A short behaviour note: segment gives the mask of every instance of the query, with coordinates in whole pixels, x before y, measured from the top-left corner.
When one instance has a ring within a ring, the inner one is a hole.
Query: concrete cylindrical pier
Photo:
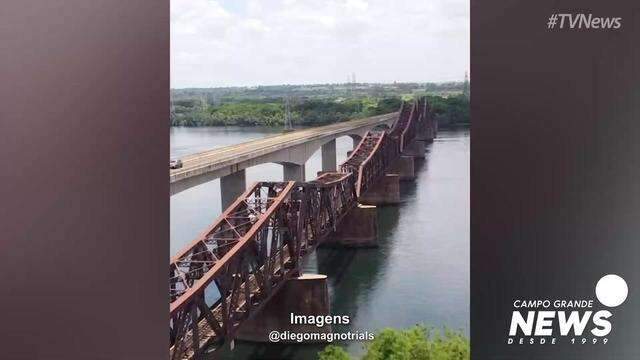
[[[388,174],[379,179],[368,191],[361,195],[358,201],[362,204],[378,206],[381,205],[392,205],[400,203],[400,182],[401,176],[397,174]]]
[[[301,182],[305,181],[305,166],[292,163],[283,163],[283,181],[297,181]]]
[[[331,333],[333,327],[329,324],[319,327],[313,324],[292,324],[292,314],[305,317],[314,316],[330,316],[330,304],[327,281],[327,276],[320,274],[305,274],[298,277],[289,279],[278,293],[274,295],[262,310],[253,317],[242,324],[236,336],[237,340],[260,342],[270,342],[269,335],[272,331],[298,333]],[[284,339],[279,342],[292,342]]]
[[[336,231],[330,235],[324,244],[328,246],[361,247],[377,247],[377,235],[378,231],[377,220],[377,210],[376,206],[358,204],[358,206],[350,210],[341,223]]]
[[[389,174],[395,174],[399,175],[399,180],[411,180],[415,179],[415,158],[412,156],[406,156],[402,155],[396,159],[389,169]]]
[[[225,211],[229,205],[231,205],[246,189],[246,181],[245,170],[244,169],[235,172],[231,174],[221,177],[220,181],[221,199],[222,211]]]
[[[334,139],[322,145],[321,150],[322,167],[322,171],[336,171],[337,166],[336,151],[336,140]]]

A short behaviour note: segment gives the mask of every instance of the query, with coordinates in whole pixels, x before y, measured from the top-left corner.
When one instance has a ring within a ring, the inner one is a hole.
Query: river
[[[468,129],[440,131],[434,143],[428,146],[426,158],[416,169],[417,180],[401,184],[402,205],[389,207],[380,207],[378,212],[379,234],[379,247],[374,249],[349,250],[345,249],[318,249],[305,266],[306,271],[328,275],[332,315],[349,315],[350,325],[333,328],[338,331],[374,331],[387,327],[402,328],[420,324],[441,329],[445,327],[469,333],[470,254],[469,233],[469,168],[470,138]],[[192,240],[221,214],[219,180],[213,180],[170,197],[170,247],[172,255]],[[277,129],[250,127],[206,127],[202,128],[171,128],[171,158],[277,134]],[[236,350],[223,356],[229,359],[315,359],[321,345],[285,345],[236,342]],[[246,170],[247,184],[261,180],[282,180],[282,166],[275,164],[263,164]],[[312,179],[322,166],[319,149],[306,164],[306,179]],[[351,138],[345,136],[337,139],[338,164],[346,159],[346,154],[353,146]],[[341,343],[352,355],[363,355],[363,342]]]

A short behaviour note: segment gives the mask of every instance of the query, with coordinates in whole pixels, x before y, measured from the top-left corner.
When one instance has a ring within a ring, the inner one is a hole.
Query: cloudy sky
[[[469,66],[469,0],[216,0],[171,0],[171,88],[327,83],[345,82],[350,74],[355,73],[357,82],[436,82],[462,79]]]

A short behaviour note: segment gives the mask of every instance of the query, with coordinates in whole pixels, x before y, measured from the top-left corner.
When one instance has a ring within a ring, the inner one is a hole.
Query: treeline
[[[170,126],[185,126],[189,127],[208,126],[283,126],[286,112],[285,101],[281,98],[241,100],[216,104],[212,104],[201,98],[174,101],[173,112],[170,122]],[[293,124],[299,126],[316,126],[393,112],[399,109],[402,99],[398,96],[380,98],[370,97],[332,99],[328,98],[290,99],[289,104],[290,114]],[[429,101],[440,126],[444,127],[466,125],[470,124],[469,111],[469,101],[465,95],[444,96],[428,95]]]
[[[171,95],[174,100],[203,99],[212,104],[225,103],[241,100],[272,99],[288,97],[299,98],[353,98],[370,97],[379,98],[410,95],[421,92],[444,96],[453,95],[464,91],[465,82],[425,83],[350,83],[292,85],[290,84],[264,86],[244,87],[191,88],[171,89]]]
[[[461,93],[460,95],[445,97],[427,95],[428,100],[439,126],[442,127],[451,127],[466,126],[470,125],[470,105],[469,98]]]
[[[214,105],[210,104],[202,99],[174,101],[174,115],[171,119],[171,126],[226,126],[230,125],[245,126],[284,126],[285,112],[284,99],[272,99],[244,100]],[[399,97],[382,98],[378,99],[367,97],[365,98],[337,99],[304,99],[290,100],[290,114],[292,121],[295,125],[320,125],[344,121],[351,119],[372,116],[397,111],[402,101]]]

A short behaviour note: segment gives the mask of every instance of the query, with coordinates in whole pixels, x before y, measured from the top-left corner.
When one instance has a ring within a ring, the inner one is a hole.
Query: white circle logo
[[[628,287],[626,281],[620,276],[613,274],[609,274],[602,277],[597,283],[595,291],[597,299],[604,305],[608,307],[615,307],[620,305],[626,300],[628,293]]]

